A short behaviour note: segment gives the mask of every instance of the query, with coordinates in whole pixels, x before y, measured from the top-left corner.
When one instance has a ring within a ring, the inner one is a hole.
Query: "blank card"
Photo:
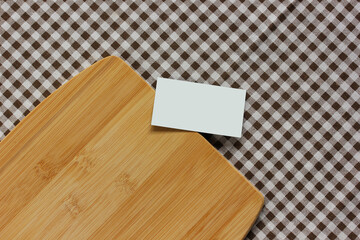
[[[246,92],[245,90],[189,82],[163,78],[158,78],[156,88],[156,92],[151,125],[157,126],[209,133],[213,134],[237,137],[241,137],[245,102]]]

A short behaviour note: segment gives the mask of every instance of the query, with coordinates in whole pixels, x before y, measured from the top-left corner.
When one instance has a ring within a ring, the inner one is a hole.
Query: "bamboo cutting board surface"
[[[124,62],[116,57],[108,57],[86,69],[52,94],[31,112],[0,144],[0,239],[190,239],[239,239],[244,238],[257,216],[263,204],[263,195],[241,175],[198,133],[153,127],[150,125],[154,95],[152,88]]]

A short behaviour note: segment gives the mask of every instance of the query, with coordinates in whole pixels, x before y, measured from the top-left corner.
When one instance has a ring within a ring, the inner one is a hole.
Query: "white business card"
[[[245,103],[246,90],[222,87],[163,78],[157,78],[156,91],[151,125],[157,126],[209,133],[213,134],[237,137],[241,137]]]

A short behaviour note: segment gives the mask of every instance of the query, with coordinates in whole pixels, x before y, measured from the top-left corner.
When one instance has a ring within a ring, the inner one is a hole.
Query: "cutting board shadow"
[[[150,126],[154,95],[153,89],[121,59],[116,57],[107,57],[84,70],[53,93],[39,105],[14,128],[0,144],[0,239],[243,239],[256,219],[263,205],[263,195],[198,133],[165,129],[155,129]]]

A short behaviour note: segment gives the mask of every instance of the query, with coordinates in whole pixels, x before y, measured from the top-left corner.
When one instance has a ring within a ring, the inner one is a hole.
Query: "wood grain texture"
[[[241,175],[200,135],[196,133],[155,127],[150,126],[154,95],[152,88],[124,62],[116,57],[108,57],[87,68],[52,94],[31,112],[0,144],[0,239],[242,239],[253,224],[263,204],[263,195]]]

